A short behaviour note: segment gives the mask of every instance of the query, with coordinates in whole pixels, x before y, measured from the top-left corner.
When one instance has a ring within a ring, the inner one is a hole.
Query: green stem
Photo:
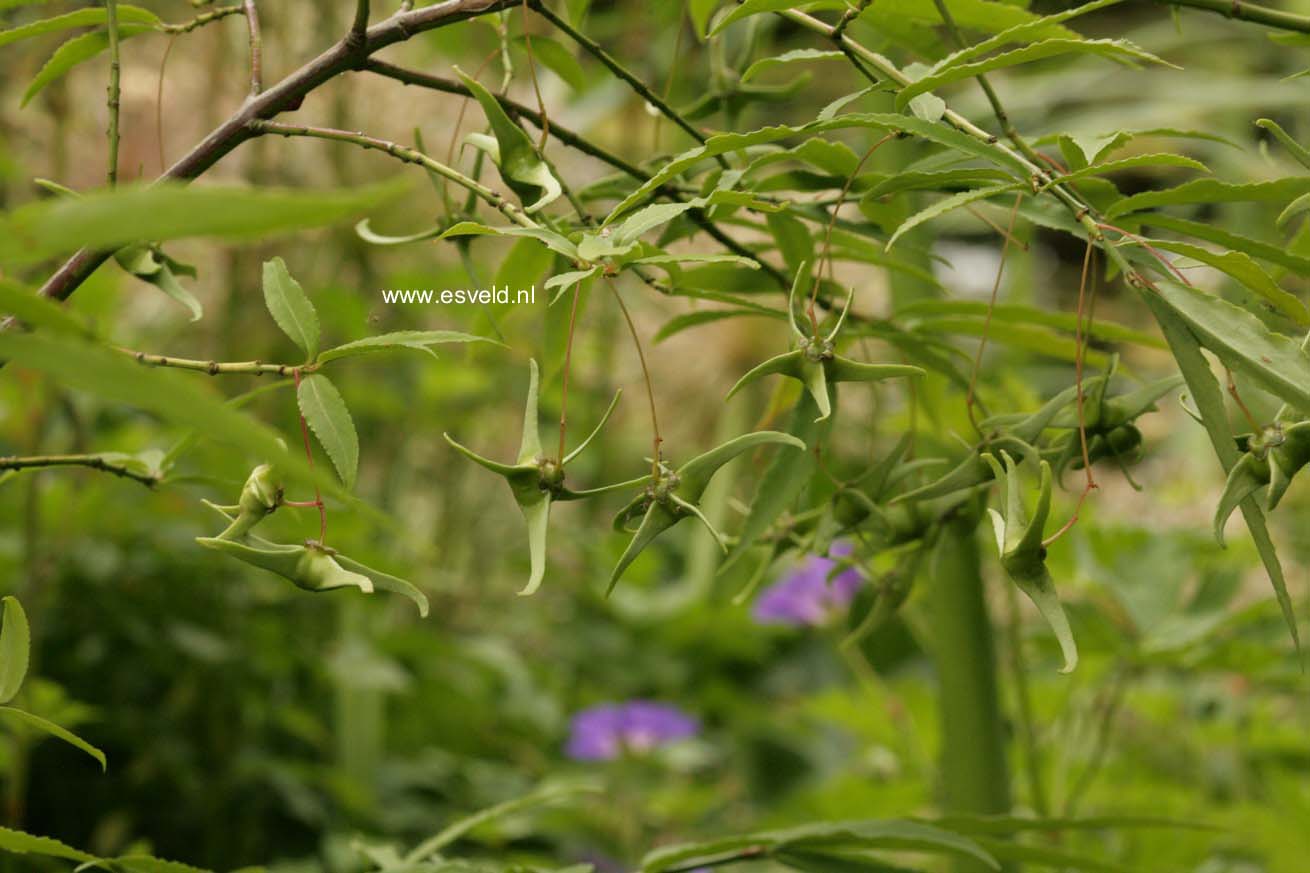
[[[108,38],[108,49],[110,60],[110,71],[108,87],[108,161],[107,182],[109,187],[115,187],[118,179],[118,167],[120,107],[121,88],[120,83],[121,70],[120,55],[120,44],[117,11],[117,0],[106,0],[106,27]]]
[[[252,375],[256,376],[269,374],[284,377],[292,377],[297,369],[305,373],[314,372],[319,368],[319,364],[297,365],[270,364],[259,361],[237,362],[218,362],[210,360],[190,359],[147,353],[119,347],[119,351],[132,357],[140,363],[150,366],[158,366],[202,372],[212,375]]]
[[[0,457],[0,471],[32,469],[67,466],[77,466],[89,468],[134,480],[148,487],[153,487],[159,482],[155,476],[134,471],[126,465],[107,460],[103,456],[94,454],[65,454],[18,457]]]
[[[1303,33],[1310,33],[1310,17],[1290,13],[1236,0],[1156,0],[1167,5],[1186,7],[1217,13],[1226,17],[1265,25],[1273,28]]]
[[[932,625],[936,635],[932,643],[937,662],[941,726],[941,793],[943,809],[948,813],[987,815],[1008,813],[1011,805],[1003,723],[999,703],[996,659],[991,624],[985,601],[979,548],[975,533],[977,517],[951,519],[943,525],[930,565]],[[971,858],[956,863],[958,873],[973,873],[987,869]]]
[[[187,21],[175,24],[162,24],[162,31],[171,34],[179,34],[189,32],[232,15],[243,14],[247,11],[245,6],[240,4],[235,4],[214,8],[198,15],[194,18]]]
[[[461,186],[499,211],[514,223],[526,228],[535,228],[539,226],[523,210],[492,190],[454,169],[416,150],[402,146],[396,143],[368,136],[360,132],[352,132],[319,127],[291,125],[263,120],[251,121],[250,128],[258,134],[274,134],[286,137],[298,136],[350,143],[366,149],[378,150],[404,162],[417,164]]]

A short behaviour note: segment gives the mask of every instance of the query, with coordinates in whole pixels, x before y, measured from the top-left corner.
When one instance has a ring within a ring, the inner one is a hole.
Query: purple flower
[[[649,701],[637,700],[619,704],[603,704],[580,711],[573,717],[566,752],[572,759],[589,761],[614,759],[624,752],[642,753],[657,747],[694,736],[698,729],[697,721],[672,705]]]
[[[759,624],[776,624],[792,626],[815,626],[824,624],[837,613],[848,606],[864,581],[860,573],[851,567],[829,578],[837,563],[828,557],[809,556],[789,574],[764,590],[754,604],[751,617]],[[830,556],[841,557],[849,555],[852,549],[849,543],[836,543],[829,551]]]

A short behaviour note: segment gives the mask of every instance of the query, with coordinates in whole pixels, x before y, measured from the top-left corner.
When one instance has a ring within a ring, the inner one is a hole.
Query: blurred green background
[[[420,355],[366,357],[332,370],[361,434],[360,495],[388,519],[331,506],[329,540],[367,563],[415,580],[434,601],[426,621],[403,600],[345,594],[311,596],[194,546],[215,524],[197,499],[234,500],[249,461],[208,445],[187,457],[188,480],[158,491],[84,470],[32,473],[0,480],[0,581],[26,604],[34,630],[34,674],[24,706],[74,728],[109,754],[107,774],[74,749],[11,730],[0,736],[4,823],[108,855],[134,847],[220,871],[259,863],[305,871],[355,869],[351,840],[411,845],[453,818],[565,775],[600,779],[605,793],[481,830],[463,846],[468,854],[625,867],[660,842],[818,819],[919,815],[934,811],[937,735],[932,668],[917,631],[934,621],[916,592],[901,619],[851,656],[837,648],[846,619],[829,628],[762,628],[732,598],[753,572],[755,558],[719,575],[717,549],[703,530],[679,529],[639,561],[611,599],[603,591],[625,538],[608,528],[621,497],[557,510],[546,584],[532,599],[515,596],[528,574],[523,523],[505,486],[449,449],[443,431],[494,458],[514,454],[530,356],[543,363],[544,408],[557,411],[566,312],[537,307],[384,305],[379,289],[541,284],[552,264],[539,245],[475,241],[472,278],[449,242],[378,249],[344,228],[234,247],[194,242],[167,247],[200,271],[187,285],[207,308],[203,321],[109,264],[78,293],[74,305],[124,346],[202,359],[287,361],[294,351],[267,317],[259,291],[260,262],[279,254],[308,291],[334,343],[401,328],[450,328],[503,337],[508,347],[441,347],[437,362]],[[1084,655],[1080,669],[1063,677],[1045,625],[1010,600],[989,557],[1003,666],[1023,652],[1038,735],[1027,739],[1011,724],[1019,808],[1032,804],[1022,773],[1037,768],[1061,813],[1166,815],[1217,827],[1070,837],[1129,869],[1300,873],[1310,852],[1310,752],[1304,678],[1245,534],[1221,551],[1208,532],[1222,479],[1203,437],[1171,399],[1144,421],[1149,452],[1130,485],[1113,467],[1052,561]],[[1224,18],[1134,1],[1080,20],[1083,33],[1129,37],[1186,70],[1132,70],[1093,60],[1039,65],[996,79],[1018,127],[1032,136],[1166,127],[1210,132],[1229,141],[1168,141],[1233,180],[1291,172],[1251,122],[1266,115],[1303,137],[1307,81],[1283,79],[1308,65],[1306,46]],[[169,56],[158,128],[159,68],[170,39],[146,35],[125,44],[123,176],[151,178],[239,104],[246,86],[244,28],[238,17],[178,38]],[[58,41],[52,37],[0,50],[0,201],[9,207],[43,196],[33,177],[93,188],[102,179],[104,58],[87,63],[20,109],[22,91]],[[723,403],[738,375],[786,342],[775,321],[739,320],[703,326],[648,347],[669,455],[680,460],[769,419],[766,389]],[[638,475],[650,445],[639,369],[616,309],[597,285],[580,313],[569,416],[585,434],[618,387],[626,394],[603,439],[569,478],[588,486]],[[180,435],[135,411],[98,402],[15,367],[0,373],[0,454],[166,448]],[[371,225],[404,234],[437,221],[441,204],[419,172],[342,146],[264,138],[222,161],[212,178],[320,188],[408,175],[412,193]],[[710,59],[677,3],[593,2],[584,29],[684,107],[716,88]],[[482,123],[460,100],[356,73],[316,91],[294,117],[410,142],[416,126],[436,155]],[[862,264],[841,264],[865,314],[892,317],[891,294],[986,299],[1001,246],[988,225],[961,211],[914,239],[940,287]],[[638,162],[689,144],[586,58],[580,82],[538,71],[552,117]],[[656,754],[610,763],[571,762],[564,753],[571,715],[589,705],[636,698],[669,701],[702,721],[699,737]],[[1010,253],[1001,299],[1073,312],[1082,250],[1078,243],[1021,223],[1028,250]],[[1002,410],[1030,408],[1071,382],[1071,363],[1052,349],[1000,342],[986,355],[982,395]],[[266,72],[271,82],[343,31],[350,3],[263,3]],[[834,434],[833,464],[849,469],[887,452],[911,418],[892,390],[846,392]],[[498,79],[496,30],[483,20],[423,36],[388,57],[447,76],[453,63]],[[803,87],[739,107],[738,129],[811,118],[821,105],[860,86],[851,73],[823,64]],[[939,56],[941,33],[907,1],[851,32],[904,64]],[[924,385],[921,439],[950,447],[968,429],[958,391],[935,378]],[[816,41],[766,17],[724,40],[727,67]],[[1307,494],[1295,488],[1275,520],[1298,607],[1304,611]],[[730,529],[762,463],[748,457],[717,480],[706,505]],[[1273,207],[1223,204],[1191,216],[1273,241]],[[644,337],[696,305],[623,285]],[[271,391],[249,407],[293,441],[299,439],[291,391]],[[597,163],[552,144],[561,173],[579,188],[607,174]],[[1149,328],[1140,306],[1108,284],[1097,315]],[[1162,352],[1126,347],[1123,366],[1137,377],[1170,372]],[[268,523],[288,538],[311,536],[317,520],[309,509],[282,511]],[[880,149],[873,165],[890,173],[914,157],[913,142]],[[951,106],[984,119],[982,95],[962,82]],[[142,3],[172,22],[195,14],[187,2]],[[532,103],[520,42],[511,94]],[[231,395],[259,384],[234,376],[214,383]],[[1015,710],[1014,673],[1005,672],[1004,704]],[[1116,178],[1123,191],[1162,180]],[[1220,274],[1191,273],[1228,294]],[[975,336],[951,338],[972,355]],[[1308,277],[1284,277],[1302,295]],[[1291,246],[1310,255],[1306,231]],[[1077,492],[1058,497],[1062,518]]]

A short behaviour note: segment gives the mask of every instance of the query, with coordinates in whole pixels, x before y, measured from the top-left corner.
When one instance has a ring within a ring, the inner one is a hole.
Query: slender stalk
[[[939,705],[941,720],[941,793],[944,810],[951,813],[987,815],[1008,813],[1011,804],[1009,779],[1005,751],[1005,731],[999,703],[996,661],[991,623],[985,600],[979,548],[975,533],[977,517],[956,517],[944,523],[930,562],[931,604],[935,637],[932,642],[939,679]],[[953,868],[960,873],[978,873],[989,868],[972,859],[961,859]]]
[[[514,223],[526,228],[535,228],[539,226],[523,210],[492,190],[460,172],[414,149],[356,132],[345,131],[328,128],[285,124],[269,121],[256,120],[251,122],[251,129],[258,134],[272,134],[287,137],[303,137],[350,143],[366,149],[377,150],[404,162],[417,164],[463,187],[503,214]]]
[[[550,123],[539,82],[528,23],[528,17],[529,9],[528,0],[523,0],[523,15],[524,37],[529,73],[541,120],[541,138],[537,148],[539,152],[543,153],[550,134]]]
[[[634,91],[662,114],[699,143],[704,144],[707,138],[685,119],[662,98],[598,44],[547,8],[540,0],[530,0],[530,6],[608,68],[612,73],[630,86]],[[717,156],[720,163],[727,165],[722,156]]]
[[[1191,8],[1216,13],[1225,17],[1259,24],[1278,29],[1301,33],[1310,33],[1310,17],[1305,16],[1244,2],[1244,0],[1156,0],[1163,4]]]
[[[569,380],[571,369],[571,360],[579,301],[582,295],[582,289],[580,283],[573,288],[573,299],[571,303],[565,354],[562,372],[561,399],[561,411],[559,425],[559,445],[557,457],[562,465],[566,454],[567,409]]]
[[[347,40],[362,45],[367,30],[370,13],[370,0],[356,0],[356,11]]]
[[[313,505],[317,507],[320,523],[320,531],[318,541],[319,546],[326,545],[326,508],[322,499],[319,487],[316,482],[315,487],[315,500]],[[299,424],[304,448],[308,464],[312,471],[314,464],[312,449],[306,420],[303,414],[298,410]],[[302,371],[300,367],[293,370],[296,390],[298,395],[302,379]]]
[[[173,24],[165,24],[161,26],[164,33],[179,34],[190,32],[211,23],[236,14],[246,14],[247,10],[244,4],[234,4],[214,8],[198,15],[194,18],[184,22]]]
[[[136,481],[152,489],[159,481],[155,475],[141,473],[131,469],[128,465],[108,460],[100,454],[63,454],[21,457],[0,457],[0,471],[32,469],[67,466],[85,467]]]
[[[202,372],[211,375],[274,375],[283,377],[292,376],[297,369],[307,373],[316,371],[320,364],[296,365],[271,364],[259,361],[237,362],[221,362],[182,358],[148,353],[120,347],[116,350],[132,357],[141,364]]]
[[[118,179],[118,160],[120,133],[119,129],[121,88],[120,79],[121,73],[120,40],[117,15],[117,0],[106,0],[106,25],[110,63],[110,71],[108,87],[108,159],[107,182],[109,187],[116,186]]]
[[[254,0],[243,0],[243,9],[247,22],[249,41],[250,93],[252,97],[257,95],[263,90],[262,77],[262,39],[259,15]]]
[[[638,355],[645,383],[649,405],[653,436],[652,481],[659,481],[662,439],[659,426],[652,380],[640,339],[629,311],[613,281],[606,277],[606,282],[613,294],[622,312]]]

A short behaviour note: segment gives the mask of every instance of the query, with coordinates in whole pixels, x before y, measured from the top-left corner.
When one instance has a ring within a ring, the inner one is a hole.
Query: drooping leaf
[[[748,82],[760,74],[767,71],[786,67],[795,63],[819,60],[840,60],[845,57],[840,51],[811,49],[795,49],[776,56],[762,58],[752,63],[742,75],[741,79],[743,83]]]
[[[1268,131],[1278,139],[1295,159],[1304,167],[1310,170],[1310,151],[1298,143],[1277,123],[1267,118],[1262,118],[1255,121],[1256,125]]]
[[[897,240],[906,233],[919,225],[970,204],[1003,193],[1017,189],[1017,184],[1007,183],[958,193],[937,201],[901,223],[887,243],[887,249],[892,248]]]
[[[351,414],[339,392],[326,376],[315,373],[304,377],[297,390],[299,408],[307,423],[328,455],[347,489],[353,489],[357,474],[359,450],[358,439]]]
[[[77,748],[96,760],[103,770],[107,769],[107,760],[103,751],[63,727],[37,715],[9,706],[0,706],[0,716],[59,739]]]
[[[1156,248],[1180,254],[1224,272],[1256,295],[1260,297],[1296,323],[1303,325],[1310,324],[1310,311],[1298,297],[1279,286],[1277,282],[1247,254],[1235,251],[1215,252],[1196,245],[1168,240],[1152,240],[1146,241]]]
[[[95,856],[67,845],[51,838],[32,835],[18,830],[0,827],[0,851],[21,854],[56,858],[81,863],[90,863],[98,860]]]
[[[714,36],[730,25],[745,18],[760,14],[788,10],[797,4],[788,0],[745,0],[727,14],[719,18],[709,35]],[[804,5],[812,11],[819,10],[844,10],[847,6],[840,0],[812,0]]]
[[[26,677],[29,662],[30,640],[30,630],[25,612],[16,597],[6,595],[3,600],[3,623],[0,627],[0,704],[7,703],[18,693]]]
[[[404,189],[396,184],[320,192],[204,186],[187,187],[174,184],[158,184],[149,186],[123,185],[115,189],[90,192],[79,198],[62,198],[25,204],[0,217],[0,262],[23,265],[85,247],[98,250],[113,250],[144,240],[157,242],[192,237],[247,239],[288,231],[329,225],[364,212],[392,199]]]
[[[1107,218],[1112,219],[1135,212],[1162,206],[1238,202],[1285,202],[1310,191],[1310,177],[1290,177],[1277,180],[1247,183],[1234,183],[1208,178],[1194,180],[1172,188],[1147,191],[1126,197],[1113,204],[1106,212]]]
[[[30,22],[7,30],[0,30],[0,47],[22,40],[75,28],[105,25],[108,15],[104,8],[85,8],[48,18]],[[120,21],[125,24],[142,24],[157,29],[163,24],[154,13],[136,6],[126,5],[117,5],[117,14]]]
[[[489,139],[479,134],[470,135],[466,140],[490,155],[500,171],[502,178],[522,201],[525,213],[538,211],[560,196],[562,190],[558,181],[536,150],[535,145],[525,131],[508,116],[499,102],[486,88],[457,68],[457,72],[466,86],[481,106],[492,128],[494,139]]]
[[[48,85],[64,76],[75,67],[107,50],[108,36],[104,30],[97,30],[71,38],[60,45],[41,68],[25,90],[20,105],[25,106]],[[127,24],[119,22],[119,40],[156,30],[153,26],[144,24]],[[118,8],[120,15],[124,7]]]
[[[950,58],[936,65],[925,75],[902,89],[896,96],[896,108],[903,109],[917,96],[934,90],[946,84],[1033,61],[1066,54],[1092,54],[1122,61],[1140,61],[1168,66],[1175,66],[1125,40],[1099,39],[1048,39],[978,61],[966,62]]]
[[[530,48],[535,61],[548,68],[567,84],[576,91],[581,91],[586,87],[587,79],[586,74],[577,58],[559,41],[535,34],[530,37]],[[527,40],[521,35],[516,41],[527,50]]]

